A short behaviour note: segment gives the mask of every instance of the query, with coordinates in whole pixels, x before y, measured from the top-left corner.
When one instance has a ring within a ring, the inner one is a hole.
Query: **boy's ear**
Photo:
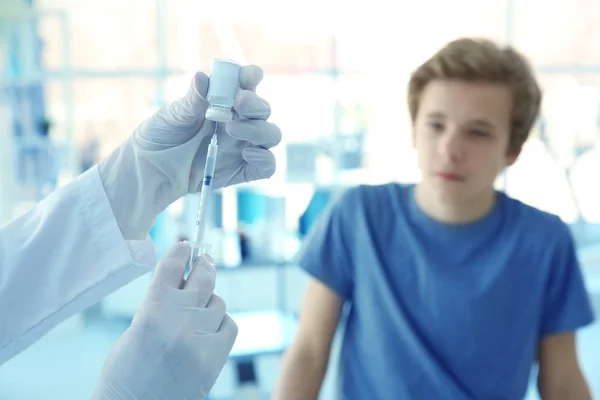
[[[509,149],[506,159],[506,166],[508,167],[513,165],[516,161],[521,153],[522,147],[520,147],[516,149]]]

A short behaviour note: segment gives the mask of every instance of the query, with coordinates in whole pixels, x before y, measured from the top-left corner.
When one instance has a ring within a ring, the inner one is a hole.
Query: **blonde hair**
[[[539,113],[542,94],[531,67],[526,59],[511,47],[501,47],[489,40],[481,39],[461,38],[447,44],[415,70],[411,76],[408,87],[408,106],[413,123],[418,113],[420,97],[425,87],[430,81],[438,79],[454,79],[475,82],[505,83],[512,88],[514,98],[509,145],[509,150],[518,151],[526,141]]]

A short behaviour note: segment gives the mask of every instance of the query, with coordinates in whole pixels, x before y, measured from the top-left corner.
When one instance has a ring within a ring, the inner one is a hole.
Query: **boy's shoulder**
[[[557,215],[527,204],[500,191],[499,196],[502,201],[502,217],[527,236],[541,240],[548,240],[553,243],[571,241],[571,234],[568,225]],[[410,208],[403,206],[410,202],[410,198],[414,189],[414,184],[397,183],[393,182],[381,184],[362,184],[346,188],[341,196],[343,206],[349,213],[361,212],[366,209],[376,213],[385,210],[392,210],[396,212],[408,212]]]
[[[345,188],[340,195],[339,201],[342,208],[348,212],[354,213],[359,212],[373,212],[378,213],[384,211],[397,211],[398,207],[407,201],[413,184],[386,183],[384,184],[361,184]]]
[[[567,224],[557,215],[527,204],[519,200],[502,193],[501,194],[505,202],[504,214],[508,221],[529,235],[538,237],[544,240],[561,241],[570,240],[571,236],[570,230]]]
[[[395,183],[376,184],[361,184],[347,188],[344,193],[348,198],[359,202],[388,201],[390,197],[396,198],[399,196],[401,197],[412,190],[413,184],[405,184]]]

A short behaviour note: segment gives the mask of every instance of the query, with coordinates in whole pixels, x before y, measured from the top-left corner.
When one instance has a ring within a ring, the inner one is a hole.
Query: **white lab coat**
[[[156,258],[154,248],[149,238],[143,241],[124,241],[101,183],[97,167],[94,167],[64,187],[47,197],[34,208],[0,228],[0,365],[32,344],[58,324],[155,267]]]

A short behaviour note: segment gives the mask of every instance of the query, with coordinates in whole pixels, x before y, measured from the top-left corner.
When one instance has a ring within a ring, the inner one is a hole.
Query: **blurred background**
[[[459,36],[480,36],[511,44],[527,55],[535,67],[545,94],[542,114],[517,164],[498,180],[498,188],[527,203],[558,215],[571,225],[595,309],[600,311],[600,106],[600,3],[596,0],[426,0],[407,2],[370,1],[351,4],[338,0],[306,0],[296,3],[272,0],[241,1],[171,0],[106,0],[96,3],[71,0],[3,0],[0,11],[0,224],[10,220],[108,155],[147,116],[185,93],[195,70],[209,71],[212,58],[225,57],[262,66],[266,77],[257,91],[273,105],[272,120],[281,127],[285,139],[275,150],[279,166],[275,176],[269,180],[214,192],[210,232],[211,252],[218,264],[217,292],[224,297],[241,330],[230,360],[211,393],[211,399],[267,399],[283,352],[294,336],[300,303],[307,278],[292,261],[302,239],[333,195],[342,188],[360,183],[413,182],[420,179],[409,137],[406,86],[410,72],[442,45]],[[0,400],[35,399],[83,399],[89,396],[108,351],[130,321],[141,300],[150,277],[145,275],[57,328],[32,347],[0,368]],[[198,196],[187,196],[160,215],[151,233],[159,256],[175,241],[192,236]],[[583,368],[596,396],[600,396],[600,327],[600,322],[580,332],[579,345]],[[321,399],[333,399],[336,364],[332,361]],[[532,388],[530,399],[538,398]]]

